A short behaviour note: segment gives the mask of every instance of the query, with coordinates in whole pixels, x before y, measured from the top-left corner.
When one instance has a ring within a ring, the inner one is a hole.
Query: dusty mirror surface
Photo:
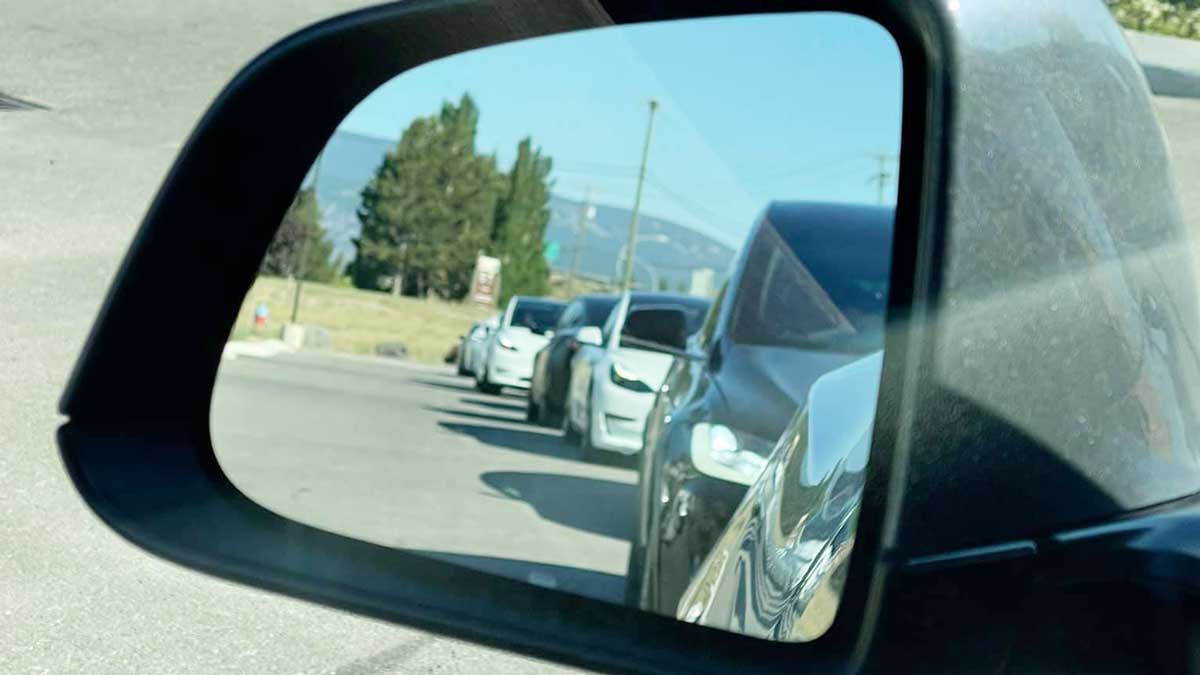
[[[401,74],[368,97],[346,118],[312,166],[267,253],[225,349],[212,402],[212,439],[223,470],[247,496],[278,514],[325,530],[547,587],[770,639],[810,641],[829,627],[845,580],[879,386],[900,144],[901,60],[893,38],[875,22],[843,13],[746,16],[617,27],[545,37],[456,55]]]

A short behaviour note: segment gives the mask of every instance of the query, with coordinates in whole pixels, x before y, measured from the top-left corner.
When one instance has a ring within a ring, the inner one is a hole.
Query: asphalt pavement
[[[317,20],[372,3],[362,0],[276,0],[250,3],[231,0],[65,2],[61,0],[6,0],[0,7],[0,93],[44,106],[44,110],[0,111],[0,419],[0,669],[7,673],[333,673],[344,675],[391,673],[563,673],[560,667],[328,609],[212,578],[151,557],[111,532],[81,502],[63,470],[53,434],[63,419],[56,412],[57,400],[123,254],[175,156],[209,103],[243,65],[284,35]],[[146,331],[156,331],[154,316],[146,316]],[[186,307],[164,306],[162,312],[186,311]]]
[[[630,469],[581,461],[577,447],[565,444],[559,432],[525,423],[523,394],[484,395],[474,390],[473,381],[446,368],[400,365],[381,359],[301,352],[266,358],[223,359],[214,394],[211,425],[214,447],[225,473],[248,496],[268,509],[315,527],[386,546],[405,549],[540,585],[620,603],[634,516],[636,473]]]

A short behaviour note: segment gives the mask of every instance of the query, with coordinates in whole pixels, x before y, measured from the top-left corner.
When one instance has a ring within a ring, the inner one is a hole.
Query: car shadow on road
[[[551,430],[534,427],[514,428],[475,424],[452,421],[440,420],[436,423],[445,430],[473,437],[483,445],[524,452],[563,459],[581,461],[577,449],[565,443],[560,435]],[[512,419],[505,419],[501,421],[512,423]]]
[[[474,397],[463,397],[459,399],[460,403],[468,405],[480,406],[500,410],[506,410],[517,411],[523,414],[527,406],[523,400],[519,402],[501,399],[489,399]]]
[[[608,479],[533,472],[494,471],[481,474],[479,479],[504,497],[526,502],[544,519],[573,528],[616,539],[628,541],[632,539],[636,486]]]
[[[413,378],[412,382],[420,385],[452,391],[460,393],[472,393],[476,392],[474,380],[466,378],[453,378],[448,375],[445,379]]]
[[[597,571],[566,566],[495,557],[415,550],[411,552],[442,561],[494,575],[518,580],[583,596],[619,604],[623,602],[624,592],[624,575],[616,575]]]
[[[450,408],[435,406],[424,406],[424,409],[432,412],[474,419],[507,423],[525,424],[526,422],[523,415],[511,415],[505,416],[483,412],[478,412],[456,408]]]

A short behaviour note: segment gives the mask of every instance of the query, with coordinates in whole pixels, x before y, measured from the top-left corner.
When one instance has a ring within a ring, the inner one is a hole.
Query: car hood
[[[658,390],[661,386],[674,359],[671,355],[628,347],[619,347],[610,356],[611,360],[619,364],[624,368],[637,374],[642,381],[653,390]]]
[[[507,327],[498,332],[498,337],[502,336],[515,346],[518,351],[524,353],[535,353],[549,343],[549,339],[542,335],[536,334],[524,327]]]

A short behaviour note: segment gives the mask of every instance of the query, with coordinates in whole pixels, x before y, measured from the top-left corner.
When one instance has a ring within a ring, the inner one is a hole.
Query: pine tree
[[[549,268],[543,253],[545,231],[550,217],[549,201],[550,189],[548,178],[552,165],[551,159],[542,155],[540,148],[533,150],[531,139],[527,136],[518,145],[516,158],[508,174],[506,190],[497,205],[494,231],[492,235],[494,250],[501,261],[501,307],[514,295],[543,295],[549,291]]]
[[[306,280],[325,282],[332,281],[339,271],[340,262],[331,260],[333,246],[326,237],[326,233],[320,222],[320,212],[316,194],[310,187],[299,191],[285,215],[274,237],[260,266],[260,274],[276,276],[302,276]]]
[[[348,270],[356,287],[384,288],[392,277],[401,275],[406,293],[422,295],[429,291],[445,298],[459,299],[468,292],[476,255],[487,248],[491,236],[500,184],[494,157],[479,155],[474,147],[479,111],[469,95],[464,94],[457,105],[445,102],[437,115],[417,119],[405,130],[395,149],[387,154],[370,183],[364,188],[358,215],[363,230],[355,242],[358,254]]]

